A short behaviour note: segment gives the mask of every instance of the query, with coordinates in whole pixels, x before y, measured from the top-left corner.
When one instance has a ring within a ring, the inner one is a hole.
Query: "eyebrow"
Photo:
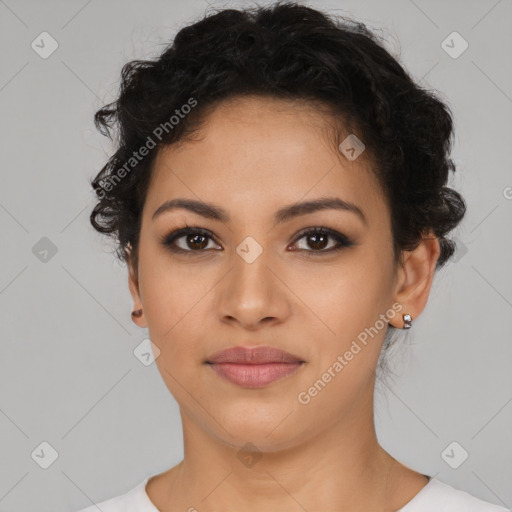
[[[341,210],[351,212],[358,216],[362,220],[365,225],[369,225],[367,219],[364,213],[358,206],[354,204],[336,197],[327,197],[304,202],[291,204],[278,210],[274,216],[275,224],[280,224],[296,217],[327,209]],[[172,200],[167,201],[157,208],[152,216],[152,220],[165,212],[180,208],[185,209],[209,219],[220,221],[226,223],[231,220],[226,210],[214,204],[191,199],[181,198],[177,198]]]

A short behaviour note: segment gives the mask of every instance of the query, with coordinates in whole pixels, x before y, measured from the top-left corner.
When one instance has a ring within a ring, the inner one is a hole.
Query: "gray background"
[[[94,200],[87,180],[98,172],[112,150],[108,140],[97,133],[91,120],[96,109],[115,98],[121,66],[129,59],[155,57],[180,27],[194,20],[209,7],[255,5],[247,2],[161,1],[50,1],[0,0],[0,87],[2,163],[0,196],[1,262],[0,281],[1,350],[0,365],[0,511],[71,511],[128,491],[148,475],[160,472],[179,462],[183,454],[178,406],[163,383],[155,365],[145,366],[132,353],[148,333],[132,323],[126,269],[109,253],[114,247],[91,229],[88,219]],[[393,351],[393,365],[398,376],[376,395],[376,419],[379,438],[384,447],[405,464],[501,506],[512,507],[512,371],[512,275],[510,265],[512,250],[512,174],[511,170],[512,114],[512,4],[510,0],[454,1],[397,0],[377,1],[321,1],[308,5],[359,18],[373,28],[382,28],[390,49],[423,85],[436,90],[454,111],[456,127],[455,159],[459,169],[451,184],[463,193],[470,207],[466,218],[454,234],[461,244],[454,261],[437,275],[427,309]],[[440,43],[455,30],[470,44],[467,50],[456,59],[447,54]],[[60,46],[45,60],[30,45],[46,30]],[[455,470],[445,462],[444,451],[454,440],[461,445],[452,452],[456,461],[465,449],[470,456]],[[46,470],[40,467],[43,440],[55,449],[59,456]]]

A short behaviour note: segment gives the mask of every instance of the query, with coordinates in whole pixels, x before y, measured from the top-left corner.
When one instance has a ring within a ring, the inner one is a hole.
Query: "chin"
[[[282,414],[282,407],[278,411],[260,410],[253,408],[250,413],[242,413],[238,410],[232,414],[226,413],[216,416],[219,423],[212,424],[211,428],[215,431],[215,435],[232,448],[239,449],[248,443],[254,445],[253,449],[265,452],[274,452],[290,448],[298,443],[302,433],[297,430],[297,425],[302,423],[292,420],[293,412],[287,419],[287,414]],[[224,430],[219,424],[225,428]]]

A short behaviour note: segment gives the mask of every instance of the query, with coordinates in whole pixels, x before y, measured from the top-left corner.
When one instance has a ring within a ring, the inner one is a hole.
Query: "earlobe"
[[[131,312],[132,321],[137,325],[142,328],[147,328],[147,326],[143,318],[143,311],[144,310],[140,309],[139,310],[135,310]]]
[[[424,236],[419,244],[414,250],[404,252],[403,262],[398,273],[397,290],[395,294],[395,301],[401,303],[403,312],[413,318],[417,318],[425,308],[429,295],[435,272],[436,265],[440,252],[440,247],[438,238],[430,232],[428,235]],[[396,327],[401,328],[406,327],[400,321],[400,325],[390,322]]]

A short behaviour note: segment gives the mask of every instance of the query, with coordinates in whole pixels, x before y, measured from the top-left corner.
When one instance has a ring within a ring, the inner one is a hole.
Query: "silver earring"
[[[410,329],[412,326],[412,319],[411,315],[407,314],[405,314],[403,315],[404,327],[402,328],[406,329]]]

